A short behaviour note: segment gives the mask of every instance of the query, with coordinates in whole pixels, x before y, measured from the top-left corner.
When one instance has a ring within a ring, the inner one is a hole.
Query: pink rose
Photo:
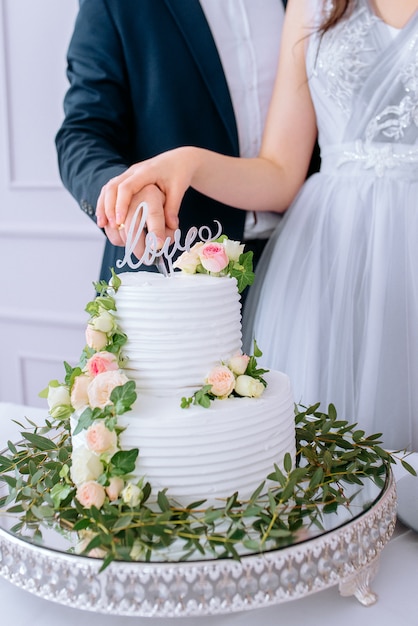
[[[242,355],[237,355],[231,358],[228,364],[228,366],[236,375],[240,375],[244,374],[247,368],[250,357],[244,354],[240,354]]]
[[[109,482],[109,484],[106,488],[106,492],[108,496],[110,501],[116,500],[119,496],[124,487],[124,482],[122,478],[116,477],[112,477]]]
[[[79,410],[88,405],[89,402],[87,390],[90,383],[92,379],[86,375],[80,375],[75,378],[71,391],[71,395],[70,395],[72,407],[76,410]]]
[[[203,242],[199,242],[192,247],[189,252],[186,251],[179,256],[176,260],[173,265],[174,268],[178,268],[187,273],[192,274],[196,273],[197,266],[201,263],[199,255],[200,250],[203,246]]]
[[[104,332],[94,329],[89,323],[86,329],[85,336],[87,345],[91,348],[97,351],[103,350],[106,346],[108,342],[107,336]]]
[[[100,351],[95,354],[87,361],[86,365],[86,369],[90,376],[94,377],[101,373],[108,371],[117,370],[119,366],[117,358],[114,354],[106,351]]]
[[[220,272],[228,266],[229,260],[223,245],[215,242],[208,242],[201,247],[199,254],[202,266],[209,272],[218,273]]]
[[[123,373],[118,370],[114,371],[109,371],[99,374],[93,379],[88,388],[88,393],[89,403],[92,408],[103,408],[107,405],[111,404],[110,395],[115,387],[124,385],[129,380]]]
[[[108,452],[117,452],[117,436],[115,431],[110,431],[105,425],[103,420],[97,420],[86,430],[86,441],[88,448],[99,455]]]
[[[98,510],[103,506],[105,499],[106,494],[104,487],[95,481],[88,481],[79,486],[76,493],[76,497],[80,504],[86,508],[90,508],[94,505]]]
[[[224,398],[230,395],[234,389],[235,383],[235,377],[232,371],[227,366],[218,366],[212,370],[207,378],[206,383],[211,386],[211,393],[220,398]]]

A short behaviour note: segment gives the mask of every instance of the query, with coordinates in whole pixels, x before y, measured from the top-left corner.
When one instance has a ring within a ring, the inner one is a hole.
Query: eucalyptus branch
[[[371,479],[379,488],[383,485],[392,464],[399,461],[409,473],[416,474],[406,460],[408,453],[389,453],[381,447],[381,434],[368,436],[356,425],[338,419],[335,409],[331,404],[326,413],[319,410],[319,404],[311,407],[296,407],[295,417],[297,450],[296,465],[287,454],[281,467],[275,466],[250,499],[241,501],[237,493],[219,502],[219,506],[206,508],[203,501],[184,507],[169,499],[163,490],[159,493],[156,502],[150,501],[151,485],[143,485],[143,496],[138,506],[130,507],[120,500],[107,504],[100,510],[83,508],[75,499],[75,489],[68,479],[72,451],[68,420],[50,420],[41,427],[31,423],[22,433],[22,439],[18,444],[8,443],[7,449],[0,453],[0,481],[4,483],[8,493],[0,498],[0,508],[17,519],[13,531],[22,536],[29,532],[41,541],[44,528],[67,531],[85,541],[82,554],[99,555],[103,558],[102,570],[113,560],[153,560],[173,545],[180,559],[187,559],[196,553],[238,559],[240,553],[287,545],[296,540],[301,529],[322,528],[325,517],[343,507],[349,511],[356,502],[356,494],[349,490]]]

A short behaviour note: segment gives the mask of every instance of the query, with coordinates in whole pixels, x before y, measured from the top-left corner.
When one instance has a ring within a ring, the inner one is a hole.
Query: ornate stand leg
[[[373,561],[351,577],[339,583],[339,588],[340,594],[344,597],[354,595],[360,603],[365,606],[369,606],[373,604],[377,601],[378,595],[371,590],[370,585],[376,574],[378,569],[379,557],[376,557]]]

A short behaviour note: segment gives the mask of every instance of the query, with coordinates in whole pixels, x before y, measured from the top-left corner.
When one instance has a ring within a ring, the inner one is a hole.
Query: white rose
[[[98,456],[91,451],[87,447],[81,446],[73,450],[72,457],[72,463],[70,471],[71,478],[75,485],[79,486],[83,483],[97,479],[103,473],[103,466]]]
[[[66,386],[61,385],[59,386],[49,386],[48,392],[47,401],[50,411],[52,411],[55,407],[65,405],[71,405],[69,390]]]
[[[262,382],[247,375],[241,375],[237,377],[235,387],[235,391],[238,395],[242,396],[251,397],[257,397],[261,396],[265,388]]]
[[[237,241],[226,239],[222,242],[225,249],[228,257],[230,261],[238,261],[240,256],[244,251],[244,245]]]
[[[138,506],[141,500],[142,496],[142,490],[136,485],[132,483],[128,483],[122,491],[121,495],[123,502],[132,508]]]
[[[93,318],[89,321],[89,325],[91,325],[94,330],[100,331],[104,333],[110,333],[114,328],[115,322],[114,317],[109,311],[103,310],[99,315]]]
[[[241,375],[245,373],[250,359],[250,357],[244,354],[239,354],[232,357],[228,363],[228,367],[237,375]]]
[[[189,252],[186,251],[179,256],[174,263],[173,267],[181,270],[187,273],[192,274],[196,273],[196,269],[200,262],[199,252],[203,245],[203,242],[199,242],[191,248]]]

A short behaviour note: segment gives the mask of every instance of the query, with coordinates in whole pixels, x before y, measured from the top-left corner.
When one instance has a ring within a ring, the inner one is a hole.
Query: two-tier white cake
[[[125,375],[136,382],[138,398],[132,410],[120,417],[119,424],[127,428],[120,437],[122,448],[138,447],[137,474],[150,482],[154,492],[167,487],[167,495],[183,504],[207,498],[210,505],[238,491],[240,499],[247,499],[272,470],[275,463],[281,465],[286,451],[295,456],[294,406],[290,382],[285,374],[273,371],[266,374],[267,388],[259,398],[233,397],[213,401],[209,408],[192,405],[188,408],[181,408],[181,397],[189,397],[202,386],[211,368],[241,352],[241,306],[235,278],[217,277],[201,274],[174,273],[170,278],[148,272],[118,274],[122,283],[114,297],[117,309],[116,318],[119,328],[129,337],[123,351],[126,358]]]

